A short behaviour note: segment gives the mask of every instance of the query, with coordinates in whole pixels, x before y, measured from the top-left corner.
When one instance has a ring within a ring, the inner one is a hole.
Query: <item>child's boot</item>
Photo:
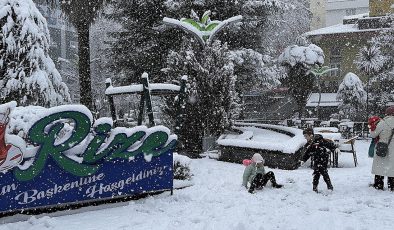
[[[283,185],[275,183],[276,184],[271,185],[275,188],[282,188],[283,186]]]
[[[313,185],[313,191],[317,193],[318,193],[317,185]]]
[[[333,185],[331,183],[331,182],[327,184],[327,189],[329,190],[333,190]]]

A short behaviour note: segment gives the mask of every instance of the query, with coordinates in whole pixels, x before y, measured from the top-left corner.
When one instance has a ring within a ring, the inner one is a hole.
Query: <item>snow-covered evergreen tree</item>
[[[353,73],[350,72],[344,76],[343,82],[340,85],[337,92],[337,100],[341,101],[339,108],[343,112],[346,117],[351,118],[355,118],[359,111],[363,106],[366,102],[366,92],[364,89],[363,84],[359,77]]]
[[[371,101],[370,105],[372,105],[368,112],[375,114],[381,113],[387,105],[387,102],[393,100],[392,96],[389,96],[393,93],[394,81],[394,14],[382,18],[382,20],[386,21],[381,23],[384,24],[391,21],[389,28],[382,29],[377,37],[372,38],[367,45],[361,48],[355,62],[359,70],[367,75],[368,79],[367,85],[371,85],[369,92],[371,96],[368,101]]]
[[[49,33],[46,21],[34,4],[31,0],[1,0],[0,5],[0,103],[4,103],[12,100],[16,101],[21,105],[39,105],[48,107],[66,103],[71,99],[66,84],[62,82],[62,79],[48,53],[49,47]]]
[[[113,2],[114,11],[107,15],[112,19],[123,27],[117,31],[110,33],[112,38],[108,55],[113,61],[110,67],[119,78],[121,84],[127,84],[139,82],[141,76],[144,72],[148,72],[151,80],[156,81],[161,73],[160,70],[165,67],[165,62],[169,49],[179,46],[180,38],[179,34],[182,33],[178,30],[163,30],[162,20],[165,15],[165,11],[164,0],[146,0],[144,1],[117,1]]]
[[[234,74],[234,65],[230,53],[226,44],[222,44],[218,41],[214,42],[211,46],[206,46],[204,49],[197,53],[191,49],[190,42],[185,41],[180,52],[171,52],[167,60],[168,67],[165,70],[170,80],[178,80],[181,75],[188,75],[188,81],[189,85],[188,94],[189,98],[185,107],[186,112],[180,136],[181,142],[185,148],[193,152],[197,152],[201,150],[202,142],[202,137],[208,135],[218,135],[232,124],[232,120],[236,118],[239,113],[239,107],[237,101],[237,94],[235,90],[236,77]],[[167,111],[174,113],[171,103],[170,103]]]
[[[302,46],[293,45],[286,48],[282,54],[280,55],[278,60],[281,65],[285,66],[287,72],[287,76],[281,82],[290,89],[290,92],[295,99],[298,105],[299,111],[299,116],[302,116],[308,95],[311,93],[314,84],[315,76],[309,71],[317,65],[320,66],[324,63],[324,54],[321,48],[311,43],[308,47]]]

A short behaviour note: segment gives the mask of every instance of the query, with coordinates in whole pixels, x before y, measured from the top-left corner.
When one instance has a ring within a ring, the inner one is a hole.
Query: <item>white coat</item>
[[[372,174],[383,176],[394,177],[394,142],[393,137],[388,147],[389,149],[388,154],[384,157],[377,156],[375,152],[373,160],[372,170]],[[379,136],[379,142],[388,143],[390,137],[392,133],[392,129],[394,129],[394,116],[387,116],[379,122],[375,130],[376,131],[371,131],[371,136],[374,138]]]

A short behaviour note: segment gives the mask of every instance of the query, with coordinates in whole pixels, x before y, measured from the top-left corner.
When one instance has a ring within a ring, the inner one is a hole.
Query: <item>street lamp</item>
[[[319,120],[321,120],[320,113],[320,108],[321,96],[321,92],[320,77],[329,72],[335,70],[339,69],[337,68],[330,68],[327,66],[325,66],[321,67],[317,65],[314,69],[311,70],[311,72],[315,77],[316,75],[318,86],[319,94],[319,98],[317,108],[317,116]]]

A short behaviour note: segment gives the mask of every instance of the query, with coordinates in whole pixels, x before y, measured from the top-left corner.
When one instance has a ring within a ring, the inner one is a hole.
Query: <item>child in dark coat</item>
[[[333,187],[330,178],[328,174],[327,165],[328,167],[329,157],[330,151],[335,151],[336,147],[333,142],[325,139],[319,134],[313,135],[313,129],[306,129],[303,133],[308,142],[305,146],[307,150],[306,151],[302,159],[303,162],[307,161],[311,156],[313,160],[313,191],[318,192],[318,189],[317,189],[320,177],[321,174],[327,185],[327,189],[333,190]]]

